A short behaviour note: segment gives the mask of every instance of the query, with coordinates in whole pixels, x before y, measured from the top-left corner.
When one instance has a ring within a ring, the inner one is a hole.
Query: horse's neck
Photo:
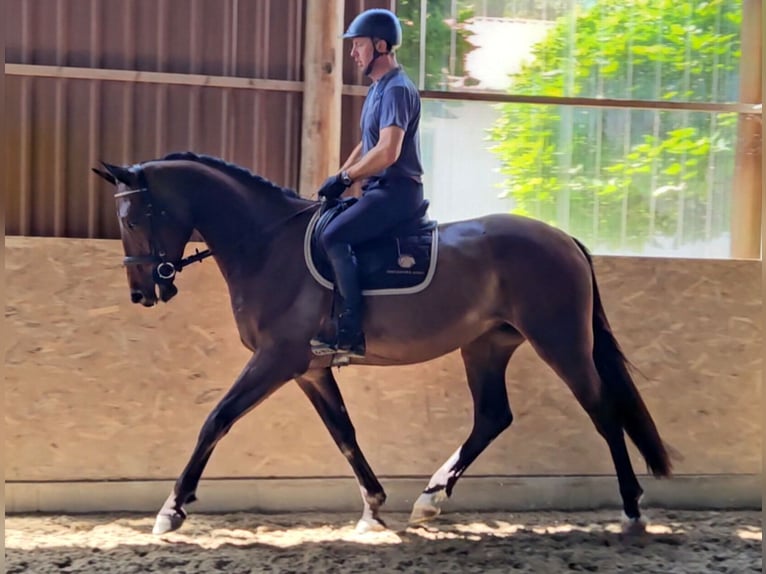
[[[276,224],[301,208],[300,202],[281,195],[276,191],[268,189],[260,190],[250,190],[238,182],[232,183],[224,179],[213,178],[209,186],[197,187],[193,193],[194,198],[192,209],[194,214],[195,226],[213,252],[225,277],[241,272],[243,268],[252,268],[264,255],[264,235]]]

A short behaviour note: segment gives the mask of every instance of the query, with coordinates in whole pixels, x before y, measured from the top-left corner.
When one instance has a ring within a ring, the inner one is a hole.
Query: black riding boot
[[[362,328],[362,298],[361,287],[359,282],[356,257],[348,244],[334,246],[327,250],[327,255],[333,269],[336,287],[342,299],[336,325],[336,340],[329,341],[323,340],[321,336],[316,339],[312,340],[312,349],[315,354],[324,354],[334,351],[346,352],[355,356],[362,357],[365,353],[365,340]]]

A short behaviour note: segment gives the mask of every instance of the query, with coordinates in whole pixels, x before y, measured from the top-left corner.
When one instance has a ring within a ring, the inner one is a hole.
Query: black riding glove
[[[341,173],[327,178],[320,188],[317,194],[321,197],[324,197],[331,200],[340,197],[346,190],[349,186],[342,180]]]

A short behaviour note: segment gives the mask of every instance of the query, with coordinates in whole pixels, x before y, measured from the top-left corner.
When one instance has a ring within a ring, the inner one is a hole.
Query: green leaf
[[[663,171],[666,175],[677,175],[682,171],[682,167],[680,163],[674,162],[665,168]]]

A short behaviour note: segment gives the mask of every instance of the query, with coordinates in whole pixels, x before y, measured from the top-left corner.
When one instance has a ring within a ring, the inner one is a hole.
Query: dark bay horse
[[[669,455],[628,369],[629,365],[613,335],[600,298],[590,255],[578,241],[560,230],[530,218],[500,214],[438,225],[438,263],[430,285],[420,293],[365,298],[366,357],[351,362],[368,365],[402,365],[427,361],[460,349],[474,406],[473,428],[465,441],[434,474],[411,510],[413,523],[435,517],[465,470],[513,420],[506,389],[505,370],[514,351],[526,340],[567,385],[609,447],[616,472],[625,515],[632,525],[641,525],[639,503],[642,491],[631,465],[624,434],[633,441],[655,477],[671,476]],[[186,152],[127,167],[105,164],[94,171],[114,185],[131,301],[148,307],[175,296],[174,271],[188,263],[183,251],[195,230],[203,237],[228,285],[233,312],[242,342],[253,354],[237,379],[205,420],[192,455],[158,514],[153,532],[164,533],[179,528],[187,516],[185,506],[195,500],[199,480],[216,444],[239,419],[287,382],[294,379],[309,399],[352,468],[360,486],[364,508],[359,529],[386,527],[378,514],[387,496],[362,452],[331,368],[332,357],[314,357],[309,343],[330,316],[332,291],[320,285],[310,273],[304,258],[304,232],[321,203],[300,197],[242,168],[219,159]]]

